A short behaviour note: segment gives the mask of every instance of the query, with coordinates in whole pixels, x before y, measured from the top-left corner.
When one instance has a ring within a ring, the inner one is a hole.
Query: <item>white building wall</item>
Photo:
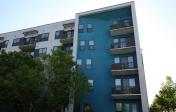
[[[2,34],[0,34],[0,37],[4,37],[4,40],[9,40],[9,42],[7,48],[1,48],[3,49],[7,51],[7,52],[14,51],[20,51],[19,46],[12,46],[13,40],[17,38],[21,38],[24,37],[23,32],[31,30],[37,30],[38,32],[38,34],[49,33],[49,36],[48,41],[38,42],[36,43],[36,47],[35,49],[43,48],[47,48],[47,54],[51,52],[54,46],[61,46],[62,44],[60,43],[60,39],[55,39],[55,32],[58,31],[65,29],[63,28],[63,24],[65,24],[70,23],[75,21],[73,20],[66,20],[68,21],[63,21],[49,24],[35,27],[31,28],[24,29],[16,31],[4,33]]]

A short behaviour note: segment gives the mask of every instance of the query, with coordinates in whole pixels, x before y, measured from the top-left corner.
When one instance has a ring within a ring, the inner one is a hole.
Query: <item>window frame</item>
[[[89,33],[93,32],[93,26],[90,22],[88,25],[87,23],[87,32]]]
[[[55,31],[55,40],[58,39],[60,39],[61,31]],[[59,34],[56,33],[60,32],[59,33]]]
[[[84,25],[83,24],[79,24],[78,29],[78,33],[84,33]],[[81,26],[83,27],[80,27]]]
[[[95,41],[93,40],[89,40],[88,43],[88,49],[90,50],[94,50],[95,48]],[[90,42],[93,42],[92,46],[91,44],[90,46]]]
[[[81,50],[85,50],[86,44],[87,43],[83,40],[80,40],[79,43],[79,49]],[[84,44],[82,44],[83,41]]]
[[[12,46],[16,46],[20,45],[21,38],[17,38],[13,39],[13,41]],[[17,42],[17,40],[18,40],[18,41]]]
[[[93,59],[89,58],[87,59],[86,60],[86,69],[91,69],[92,67],[92,60]]]

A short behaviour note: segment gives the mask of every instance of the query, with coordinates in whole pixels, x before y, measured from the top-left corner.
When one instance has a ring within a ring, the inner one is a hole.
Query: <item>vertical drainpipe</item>
[[[140,45],[138,31],[137,21],[136,17],[135,6],[134,2],[131,2],[131,7],[133,22],[134,30],[134,34],[136,46],[136,51],[137,59],[138,69],[139,79],[141,94],[142,111],[143,112],[149,112],[148,98],[147,93],[146,82],[145,82],[146,80],[145,79],[144,66],[142,62],[142,58],[140,49]]]

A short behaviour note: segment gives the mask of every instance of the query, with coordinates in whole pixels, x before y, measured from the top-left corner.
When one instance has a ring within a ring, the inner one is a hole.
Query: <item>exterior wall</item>
[[[141,52],[139,39],[138,28],[136,16],[135,7],[135,5],[133,1],[131,6],[132,8],[133,23],[134,25],[135,43],[136,43],[136,52],[138,63],[139,78],[140,84],[141,94],[142,106],[143,112],[149,112],[148,96],[147,93],[145,76],[144,69],[143,61]]]
[[[82,102],[81,108],[81,112],[83,111],[84,103],[90,103],[91,106],[95,112],[115,112],[115,103],[119,102],[124,104],[128,104],[135,103],[138,105],[138,111],[140,112],[142,108],[141,105],[141,101],[139,100],[112,100],[112,89],[115,85],[115,79],[118,78],[135,78],[136,80],[136,84],[140,85],[139,84],[138,75],[120,76],[113,76],[111,72],[111,66],[114,62],[114,58],[118,56],[118,57],[129,56],[134,56],[135,65],[137,66],[136,53],[117,55],[112,55],[110,51],[111,45],[113,41],[114,37],[111,36],[109,30],[111,25],[113,21],[121,17],[132,17],[131,12],[131,8],[129,7],[127,8],[123,8],[116,10],[106,12],[102,12],[88,15],[80,15],[79,18],[79,24],[84,26],[84,33],[79,33],[77,39],[78,37],[77,50],[77,59],[81,59],[82,63],[81,68],[89,78],[94,80],[94,89],[87,94],[85,99]],[[95,45],[95,49],[93,50],[88,50],[88,41],[90,40],[94,40]],[[90,69],[86,69],[86,59],[92,59],[92,68]],[[79,49],[80,41],[85,41],[86,45],[86,46],[85,50],[81,50]],[[86,32],[86,29],[88,24],[92,24],[93,28],[93,32],[90,33]],[[117,37],[123,37],[123,35],[121,35]]]
[[[52,50],[54,46],[62,46],[62,42],[61,44],[60,39],[55,39],[55,32],[58,31],[65,29],[63,28],[63,24],[68,24],[66,23],[74,22],[74,20],[70,20],[66,21],[63,21],[55,23],[44,25],[36,27],[20,30],[12,32],[0,34],[0,37],[4,37],[4,40],[9,40],[9,42],[7,48],[1,48],[9,52],[10,51],[20,51],[19,46],[12,46],[13,40],[13,39],[20,38],[24,37],[23,32],[31,30],[37,30],[38,32],[38,34],[49,33],[49,36],[48,41],[38,42],[36,43],[36,47],[35,49],[43,48],[47,48],[47,54],[51,53]]]

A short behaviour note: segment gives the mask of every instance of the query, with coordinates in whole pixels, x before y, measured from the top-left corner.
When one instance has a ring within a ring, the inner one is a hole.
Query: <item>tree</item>
[[[159,105],[157,106],[161,109],[159,110],[164,110],[170,112],[171,110],[174,111],[176,107],[176,86],[174,82],[172,81],[171,77],[167,76],[166,78],[166,82],[162,84],[161,88],[159,92],[159,94],[157,94],[153,104],[151,105],[154,106]]]
[[[84,95],[89,88],[89,84],[88,83],[87,78],[84,74],[84,73],[80,71],[79,67],[77,67],[75,62],[73,61],[72,56],[60,50],[57,50],[52,52],[52,54],[45,57],[44,60],[46,71],[45,73],[46,75],[47,88],[45,96],[47,96],[47,101],[48,101],[47,105],[54,107],[55,111],[59,111],[63,112],[65,107],[71,102],[69,101],[74,101],[78,102]]]
[[[40,83],[42,79],[41,73],[42,75],[43,67],[41,61],[37,59],[35,59],[30,55],[26,53],[20,52],[11,52],[7,53],[3,50],[0,54],[0,106],[1,111],[24,111],[28,112],[32,111],[33,106],[36,102],[39,97],[40,99],[40,96],[42,88],[42,84],[40,84]]]

